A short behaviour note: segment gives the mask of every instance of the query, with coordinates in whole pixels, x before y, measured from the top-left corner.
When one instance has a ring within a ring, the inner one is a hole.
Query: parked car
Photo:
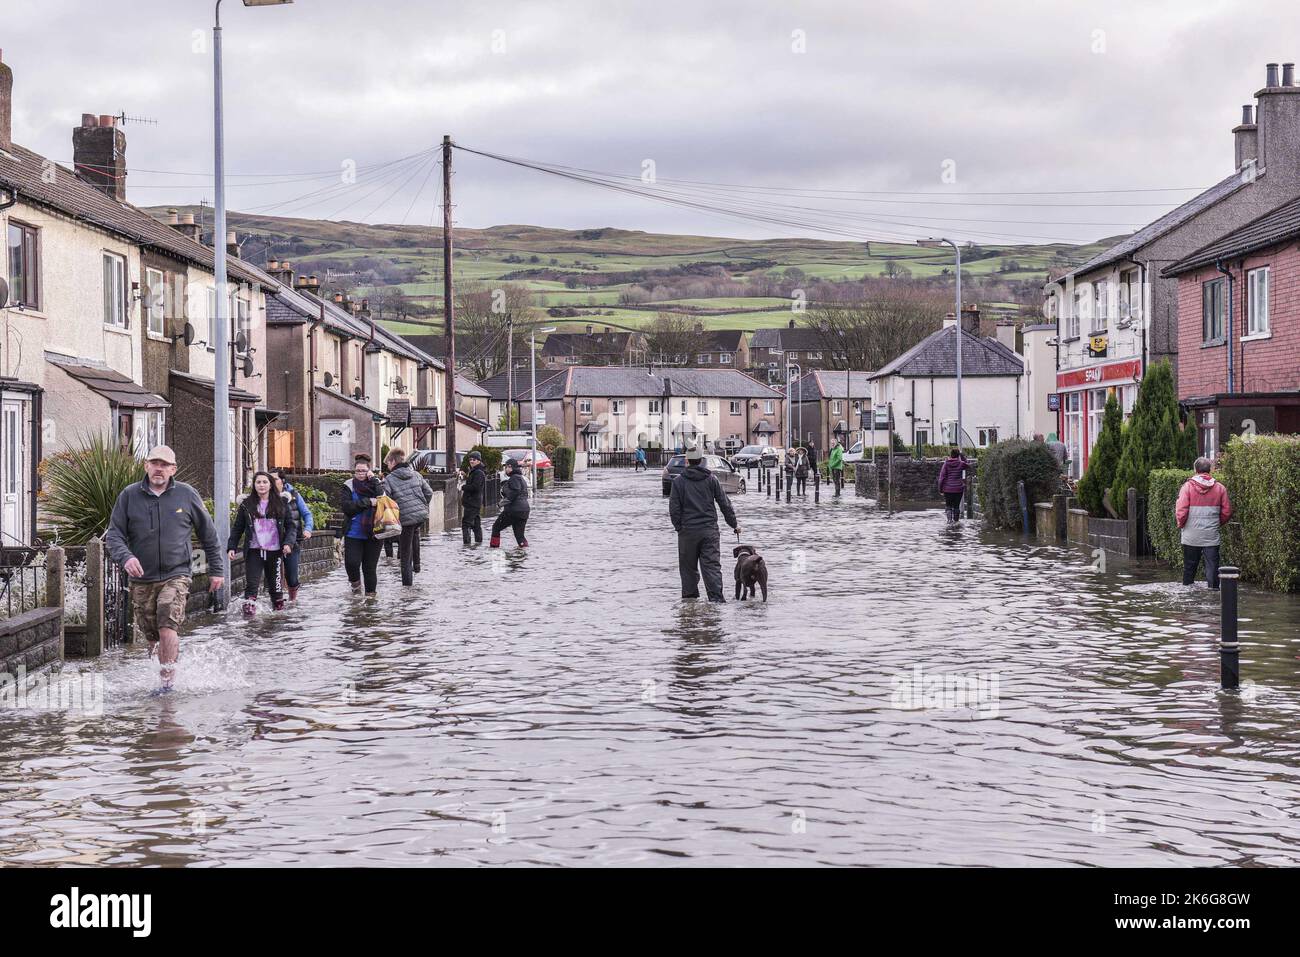
[[[704,455],[702,463],[707,469],[717,475],[722,485],[723,490],[730,494],[746,491],[746,481],[734,467],[723,457],[714,455]],[[686,469],[685,455],[673,455],[662,471],[662,494],[666,496],[670,495],[672,482]]]
[[[407,460],[416,471],[446,471],[447,454],[445,450],[415,450]]]
[[[733,467],[740,469],[751,467],[775,467],[779,457],[778,452],[773,446],[746,445],[731,457],[730,461]]]
[[[523,469],[527,470],[531,468],[531,449],[503,449],[502,454],[502,462],[504,463],[506,459],[513,458],[518,462]],[[552,462],[544,451],[537,449],[537,468],[552,468]]]
[[[851,445],[853,446],[844,452],[844,461],[846,465],[858,462],[862,460],[864,455],[864,442],[860,440]]]

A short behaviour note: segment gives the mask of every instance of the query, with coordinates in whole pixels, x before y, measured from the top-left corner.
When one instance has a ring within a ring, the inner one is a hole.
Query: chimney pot
[[[1287,87],[1295,86],[1294,79],[1294,63],[1284,63],[1282,66],[1282,76],[1281,85]]]
[[[1242,125],[1252,125],[1254,122],[1253,104],[1247,104],[1242,106]]]
[[[272,259],[268,261],[267,268],[268,273],[273,273],[278,270],[279,266],[279,261]]]
[[[168,225],[175,226],[179,224],[179,219],[178,210],[175,208],[169,208],[167,212],[167,219],[166,221]]]
[[[82,126],[89,128],[98,126],[98,117],[93,114],[82,114]]]
[[[1278,87],[1278,63],[1271,63],[1266,65],[1266,88]]]
[[[195,225],[195,218],[193,213],[186,213],[181,215],[180,222],[185,225]]]
[[[115,127],[116,123],[116,117],[111,115],[101,114],[99,117],[99,126],[104,127]]]

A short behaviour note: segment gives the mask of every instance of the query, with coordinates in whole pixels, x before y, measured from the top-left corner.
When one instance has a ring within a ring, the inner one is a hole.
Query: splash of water
[[[219,692],[250,687],[248,657],[231,643],[220,637],[205,641],[188,640],[182,643],[180,658],[175,667],[174,694]],[[159,685],[159,665],[156,657],[141,655],[132,658],[108,677],[108,689],[113,696],[134,698],[152,693]]]

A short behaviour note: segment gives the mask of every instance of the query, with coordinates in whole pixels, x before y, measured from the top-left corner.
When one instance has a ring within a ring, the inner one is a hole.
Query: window
[[[1222,342],[1224,338],[1226,308],[1225,293],[1226,283],[1222,278],[1205,283],[1202,288],[1203,298],[1203,343],[1209,344]]]
[[[733,363],[733,353],[724,352],[719,354],[719,363],[721,364],[728,365]]]
[[[236,340],[239,334],[244,334],[246,347],[251,346],[251,305],[248,299],[239,298],[234,301],[231,312],[232,318],[231,329],[232,341]],[[388,379],[386,374],[384,381]]]
[[[123,329],[128,327],[126,308],[126,260],[122,257],[105,252],[103,259],[104,324]]]
[[[832,400],[830,404],[830,410],[831,414],[836,415],[842,414],[843,403],[839,400]]]
[[[810,351],[806,353],[806,358],[810,360],[818,360],[822,359],[822,351]]]
[[[1138,271],[1134,269],[1121,272],[1118,293],[1118,312],[1117,317],[1122,320],[1139,317],[1141,310],[1141,291],[1138,281]]]
[[[1095,445],[1100,434],[1104,419],[1104,411],[1107,398],[1107,390],[1102,389],[1088,391],[1088,446],[1090,451]]]
[[[34,309],[39,309],[39,272],[38,231],[33,227],[10,220],[8,227],[8,252],[10,299],[13,304]]]
[[[653,399],[648,402],[649,409],[648,407],[649,414],[661,414],[662,408],[662,401],[658,399]]]
[[[153,448],[165,441],[164,427],[165,425],[164,410],[138,410],[134,414],[132,445],[133,450],[138,457],[142,458]]]
[[[149,268],[146,272],[146,285],[144,303],[144,310],[146,317],[146,327],[149,334],[160,337],[165,335],[165,280],[164,273],[160,270]]]
[[[997,428],[993,427],[982,427],[977,430],[978,436],[978,447],[987,447],[997,442]]]
[[[611,400],[611,414],[619,415],[624,414],[625,400]]]
[[[742,402],[734,399],[729,402],[729,414],[733,415],[737,415],[741,414],[742,408],[741,410]]]
[[[916,429],[916,442],[917,446],[924,447],[929,445],[929,429]]]
[[[775,400],[765,400],[764,405],[764,414],[774,414],[775,410]]]
[[[1091,331],[1095,333],[1106,331],[1110,308],[1111,285],[1109,281],[1101,281],[1095,284],[1095,307]]]
[[[697,413],[703,415],[708,414],[708,403],[704,400],[697,400]]]
[[[1082,457],[1082,393],[1077,391],[1064,394],[1065,418],[1065,434],[1064,438],[1070,461],[1070,476],[1078,479],[1081,473]]]
[[[1200,454],[1212,459],[1217,457],[1218,442],[1217,438],[1216,415],[1215,410],[1202,410],[1198,414],[1198,425],[1200,437]]]
[[[711,364],[711,353],[699,353],[697,356],[697,365],[704,365]]]
[[[615,434],[613,437],[613,451],[626,451],[626,443],[625,436],[621,434]]]
[[[575,355],[569,355],[564,357],[564,363],[571,365],[576,365],[580,362],[580,357]]]
[[[681,400],[680,406],[681,410],[681,414],[685,415],[687,412],[687,400]]]
[[[590,415],[592,412],[592,401],[589,399],[580,399],[578,402],[578,410],[580,414]]]
[[[331,338],[332,365],[332,369],[334,380],[334,384],[341,389],[341,341],[336,338]]]
[[[1266,336],[1270,334],[1269,311],[1269,267],[1261,267],[1247,272],[1247,336]]]
[[[208,351],[214,352],[216,339],[215,332],[215,328],[217,305],[217,296],[215,287],[207,288],[207,314],[208,330],[206,338],[206,347]]]

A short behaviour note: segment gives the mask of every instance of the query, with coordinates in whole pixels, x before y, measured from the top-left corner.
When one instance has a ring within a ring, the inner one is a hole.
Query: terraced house
[[[161,223],[126,201],[126,138],[114,117],[85,114],[73,133],[74,170],[12,142],[12,74],[7,65],[0,62],[0,227],[5,237],[2,268],[8,290],[0,342],[0,471],[4,475],[0,538],[7,543],[30,541],[35,523],[38,463],[43,455],[76,445],[93,433],[109,436],[140,453],[155,442],[176,440],[175,422],[184,407],[187,435],[206,435],[205,451],[185,462],[188,477],[210,495],[212,487],[212,379],[216,347],[229,350],[235,360],[229,421],[235,450],[243,450],[226,480],[238,488],[248,479],[237,464],[265,461],[258,420],[264,357],[264,291],[257,275],[233,261],[230,267],[231,341],[215,344],[210,330],[216,299],[213,251],[199,242],[193,225]]]
[[[644,368],[574,367],[537,386],[537,400],[547,423],[560,429],[567,442],[580,452],[629,451],[638,447],[671,449],[702,441],[710,448],[735,450],[749,443],[766,444],[782,432],[782,395],[738,370],[675,369],[651,372]],[[522,396],[522,428],[531,428],[531,391]]]
[[[1165,269],[1300,194],[1300,91],[1292,64],[1267,64],[1265,85],[1255,93],[1256,103],[1243,106],[1241,122],[1233,128],[1233,172],[1210,188],[1069,272],[1054,278],[1044,288],[1046,313],[1057,325],[1057,383],[1052,404],[1058,407],[1059,432],[1070,451],[1072,475],[1081,476],[1100,430],[1106,399],[1115,394],[1126,416],[1131,411],[1142,375],[1150,363],[1168,358],[1178,368],[1187,357],[1180,346],[1204,344],[1179,336],[1179,280]]]

